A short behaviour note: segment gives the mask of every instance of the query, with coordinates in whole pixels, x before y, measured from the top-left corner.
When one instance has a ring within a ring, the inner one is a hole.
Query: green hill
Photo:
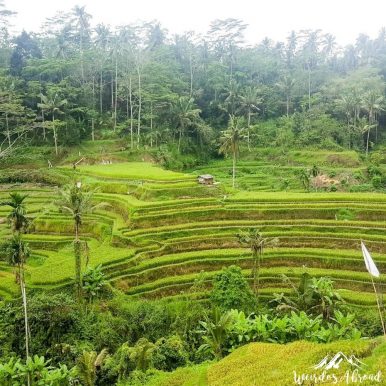
[[[349,341],[340,341],[329,344],[319,344],[301,341],[283,345],[264,343],[251,343],[236,350],[228,356],[217,363],[187,368],[181,368],[170,374],[164,373],[158,374],[149,380],[146,386],[253,386],[261,385],[272,386],[284,386],[297,385],[309,386],[317,384],[330,385],[356,384],[367,385],[386,385],[386,345],[384,336],[375,340]],[[340,351],[348,357],[353,355],[364,364],[358,373],[362,378],[363,382],[359,383],[359,378],[354,371],[355,367],[343,361],[338,369],[325,370],[325,382],[299,381],[303,374],[321,376],[324,372],[320,369],[315,371],[314,367],[326,357],[330,359]],[[376,379],[365,381],[364,377],[377,375],[381,371],[380,382]],[[347,372],[348,370],[350,383],[346,383]],[[338,378],[335,382],[334,374]],[[357,379],[356,383],[351,381]]]

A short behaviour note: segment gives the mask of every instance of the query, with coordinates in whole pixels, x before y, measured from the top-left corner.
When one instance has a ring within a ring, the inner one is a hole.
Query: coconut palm
[[[253,285],[255,294],[258,302],[259,298],[259,284],[260,274],[261,260],[263,255],[264,247],[267,246],[273,246],[278,244],[278,238],[265,238],[263,234],[259,229],[251,228],[241,232],[237,236],[240,244],[248,246],[250,248],[254,262],[253,273]]]
[[[232,115],[234,115],[236,111],[237,106],[240,101],[240,87],[238,83],[233,79],[231,79],[223,94],[224,98],[224,103],[227,108],[228,113]]]
[[[251,116],[256,113],[261,109],[258,107],[262,102],[262,98],[258,97],[259,90],[255,87],[247,87],[242,95],[240,95],[240,102],[242,110],[246,111],[247,123],[247,138],[248,148],[250,151],[250,129],[249,131],[251,120]]]
[[[370,125],[365,117],[359,119],[357,129],[362,135],[366,135],[366,157],[368,156],[369,146],[370,140],[369,142],[371,128],[372,129],[376,127],[376,124]]]
[[[235,188],[235,182],[236,162],[239,152],[240,142],[244,140],[246,136],[245,134],[246,130],[245,128],[239,128],[239,119],[236,117],[231,115],[229,120],[228,129],[222,132],[222,135],[220,139],[221,144],[219,149],[219,153],[227,155],[231,152],[233,161],[232,168],[232,187]]]
[[[29,351],[29,344],[30,336],[28,320],[27,303],[24,269],[24,265],[27,259],[30,255],[30,250],[27,243],[24,242],[20,234],[21,233],[15,233],[12,238],[6,245],[6,256],[9,264],[16,268],[16,280],[20,286],[23,304],[24,317],[25,327],[25,334],[26,356],[27,359],[30,356]],[[30,384],[30,380],[28,377],[28,385]]]
[[[16,192],[9,194],[10,199],[6,201],[0,202],[0,206],[10,206],[12,209],[8,216],[8,220],[10,221],[13,232],[17,232],[26,231],[29,224],[29,220],[26,215],[26,209],[24,201],[29,195],[24,195]]]
[[[11,240],[6,245],[6,254],[9,264],[16,268],[16,280],[20,285],[23,304],[25,324],[25,333],[26,355],[27,359],[29,356],[29,332],[27,306],[27,302],[24,271],[24,265],[30,254],[30,250],[27,244],[23,240],[21,236],[21,231],[27,231],[29,223],[29,220],[26,215],[27,211],[24,202],[28,195],[23,195],[16,192],[14,193],[10,193],[10,200],[1,202],[0,206],[10,206],[12,209],[8,217],[14,234]],[[27,380],[28,386],[30,383],[29,376]]]
[[[179,97],[174,105],[174,109],[177,122],[177,126],[179,134],[178,145],[178,150],[180,150],[181,142],[183,136],[187,128],[191,127],[197,124],[200,119],[201,110],[194,107],[194,99],[186,97]]]
[[[38,103],[38,107],[45,111],[51,113],[52,117],[52,127],[54,139],[55,149],[55,154],[58,155],[57,132],[55,124],[55,114],[63,114],[63,111],[60,109],[67,103],[67,99],[60,99],[56,92],[55,95],[47,95],[40,94],[40,97],[43,103]]]
[[[86,192],[82,191],[80,182],[77,182],[75,185],[66,187],[60,191],[60,199],[57,203],[61,210],[70,214],[74,222],[74,233],[75,237],[74,244],[75,266],[75,280],[76,292],[79,299],[81,298],[82,292],[81,265],[81,242],[79,234],[83,219],[86,214],[107,205],[105,203],[93,204],[93,192],[91,191]]]
[[[284,94],[286,98],[286,113],[287,117],[289,116],[289,112],[292,94],[293,89],[295,85],[295,80],[291,77],[287,75],[284,75],[276,85],[282,94]]]
[[[84,6],[80,6],[76,5],[72,10],[72,21],[77,32],[76,38],[79,43],[79,49],[81,57],[81,72],[82,82],[85,78],[84,69],[84,60],[83,60],[85,45],[86,41],[89,39],[90,29],[89,31],[91,15],[87,13]]]
[[[376,91],[370,91],[363,96],[363,107],[368,115],[368,123],[371,127],[375,125],[376,129],[376,140],[377,138],[377,128],[378,124],[377,119],[377,115],[379,112],[384,110],[382,105],[384,100],[383,96],[379,95]],[[370,132],[368,129],[367,135],[366,156],[368,153],[368,147]]]

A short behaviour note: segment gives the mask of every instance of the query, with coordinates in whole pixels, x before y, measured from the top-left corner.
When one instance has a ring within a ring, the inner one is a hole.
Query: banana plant
[[[202,328],[199,332],[203,334],[203,339],[204,343],[200,346],[198,351],[205,351],[210,353],[217,359],[221,359],[223,356],[225,348],[225,344],[232,324],[234,320],[234,314],[231,310],[221,315],[220,311],[216,308],[213,312],[212,319],[206,316],[206,321],[199,321]]]

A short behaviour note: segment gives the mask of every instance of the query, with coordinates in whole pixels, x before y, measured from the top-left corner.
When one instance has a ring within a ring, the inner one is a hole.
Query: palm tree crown
[[[12,227],[13,231],[20,232],[27,229],[29,224],[29,220],[26,215],[26,210],[24,201],[29,195],[25,195],[15,192],[9,193],[10,199],[9,201],[0,202],[0,206],[10,206],[12,209],[8,217]]]

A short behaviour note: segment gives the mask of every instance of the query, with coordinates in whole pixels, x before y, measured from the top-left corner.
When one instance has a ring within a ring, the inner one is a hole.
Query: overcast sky
[[[14,30],[38,31],[45,18],[53,16],[57,11],[70,9],[75,5],[85,5],[88,12],[93,15],[92,24],[104,23],[112,26],[126,24],[140,20],[148,20],[158,19],[164,27],[172,33],[179,33],[189,30],[194,30],[198,32],[206,32],[211,20],[232,17],[244,20],[249,26],[246,32],[246,38],[249,43],[257,43],[267,36],[275,40],[284,40],[291,30],[310,29],[315,29],[319,28],[336,36],[339,44],[344,45],[355,41],[358,34],[362,32],[375,37],[380,29],[386,25],[386,0],[231,0],[85,0],[5,0],[6,7],[19,13],[13,20]]]

